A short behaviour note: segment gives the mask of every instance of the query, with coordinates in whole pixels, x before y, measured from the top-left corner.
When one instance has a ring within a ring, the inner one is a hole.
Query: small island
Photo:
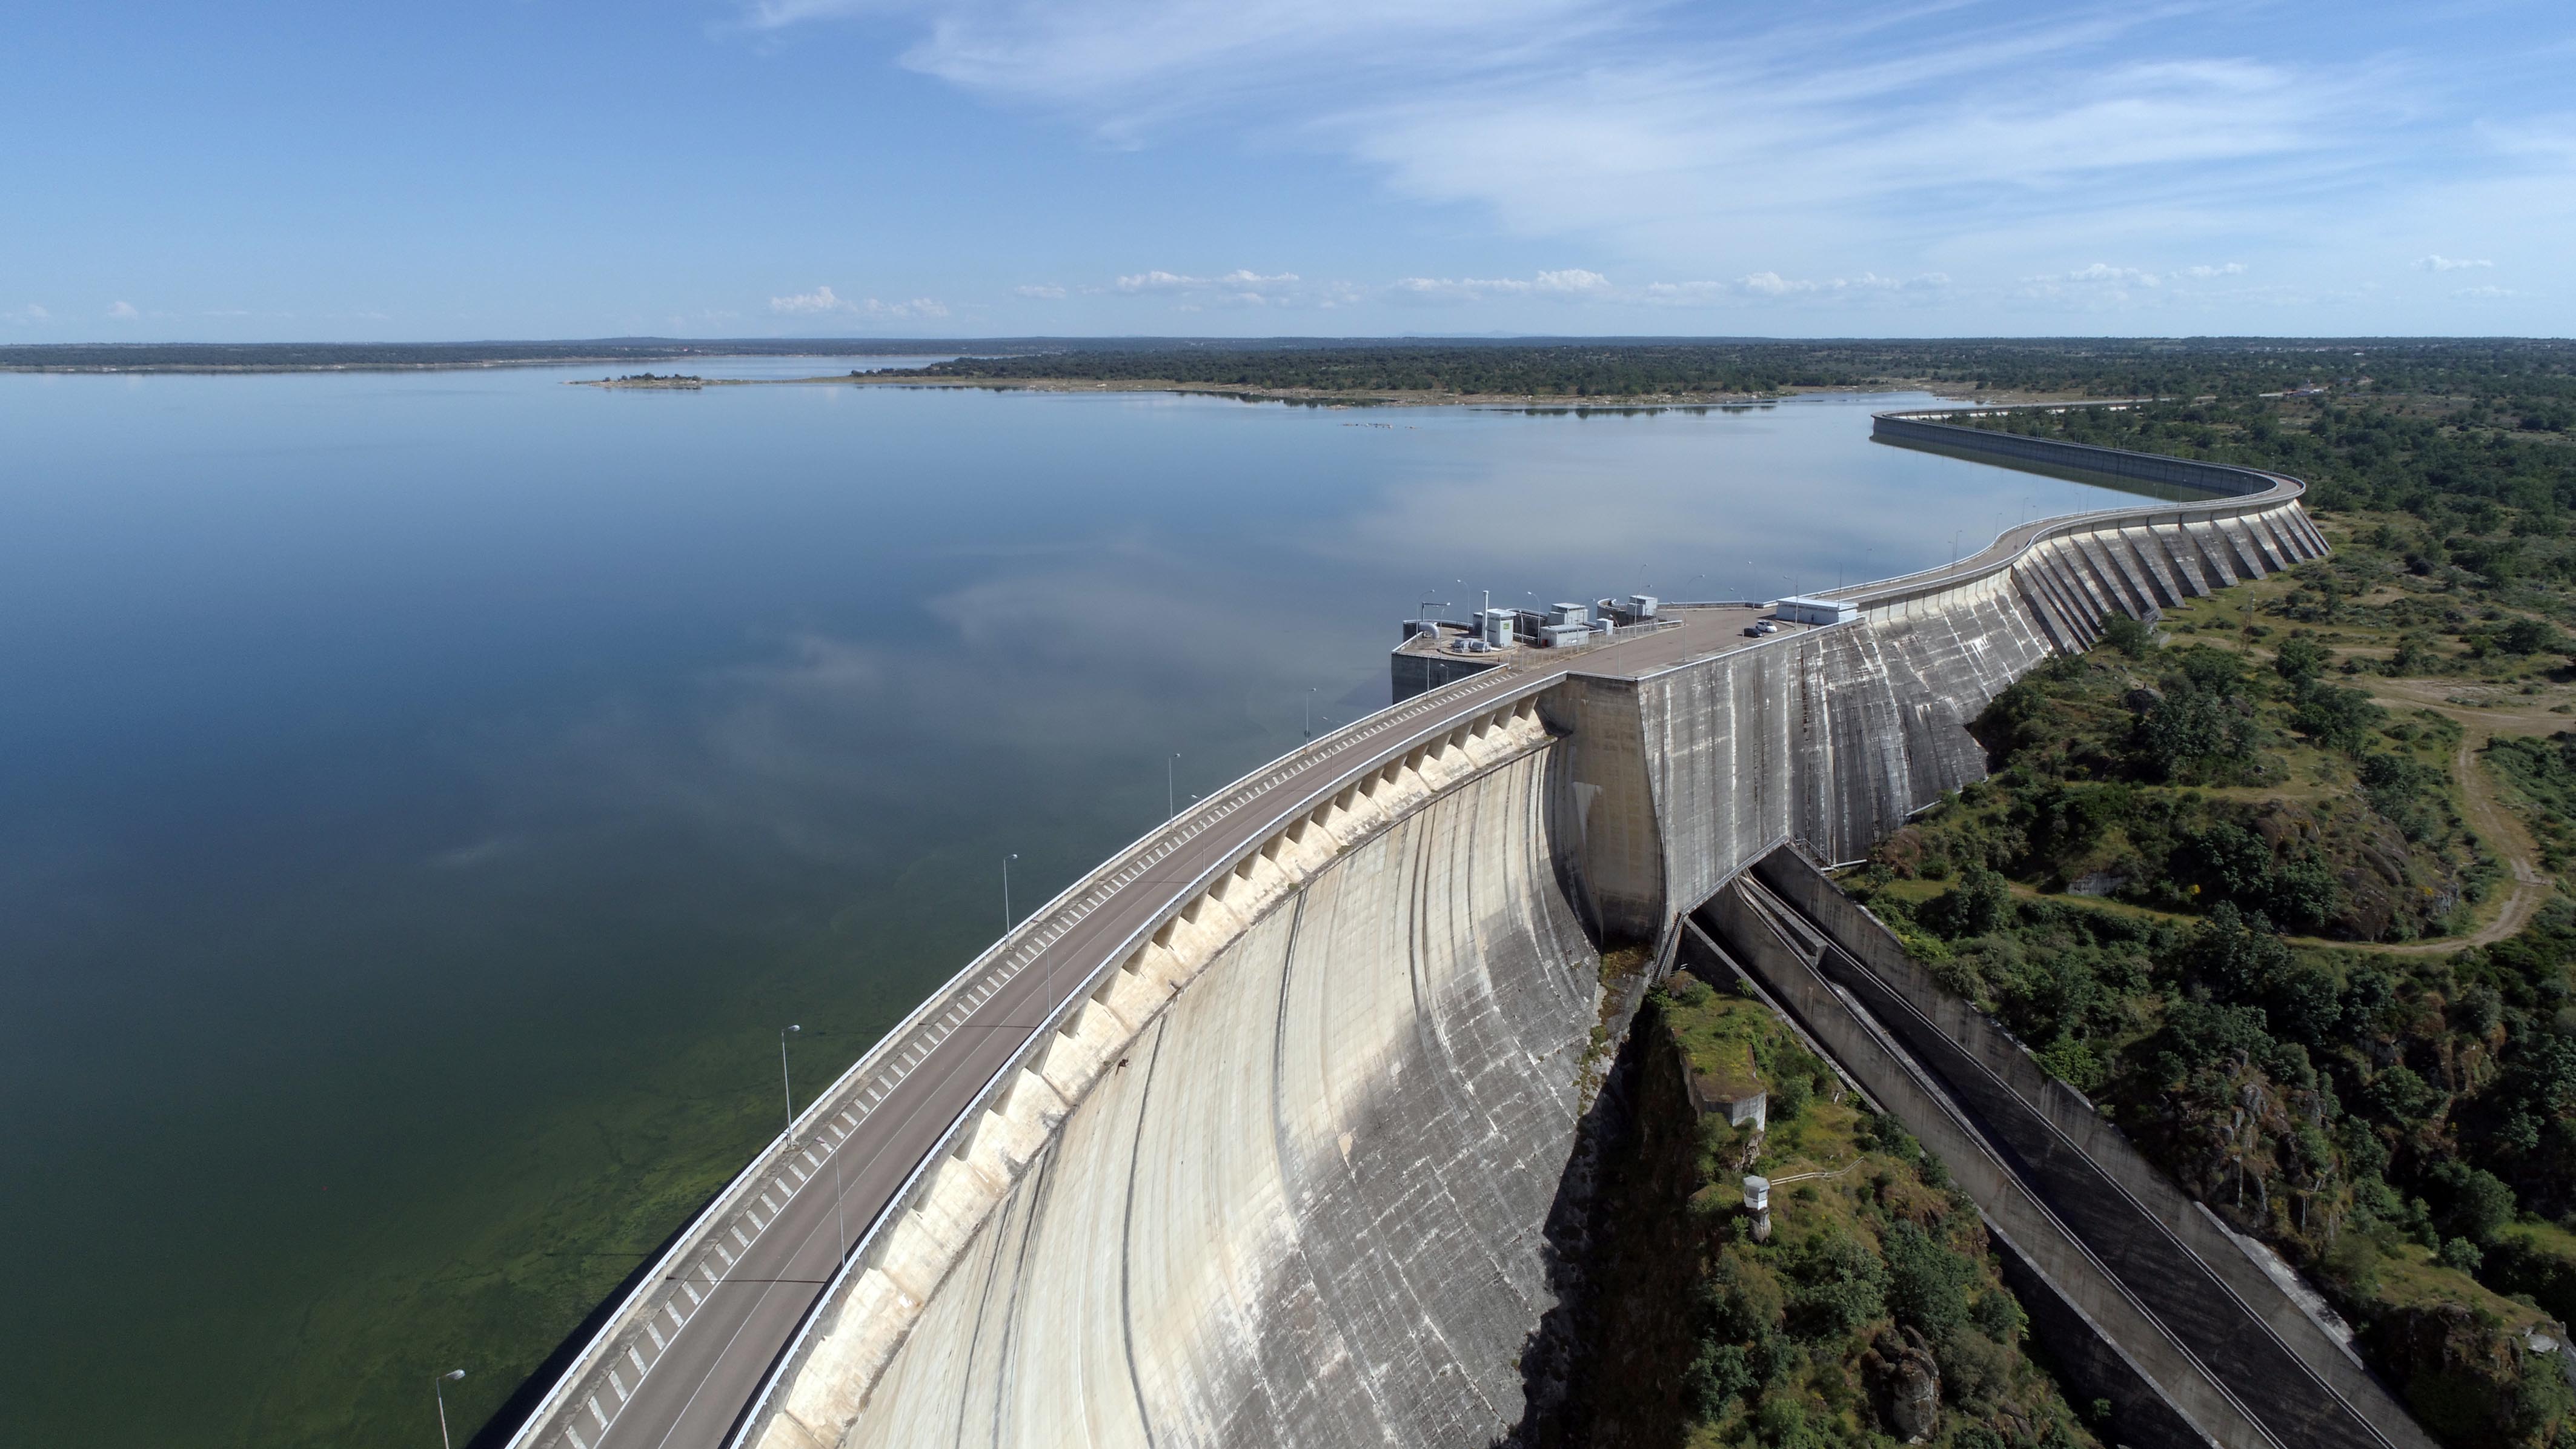
[[[575,384],[606,388],[676,390],[699,390],[710,384],[708,380],[695,375],[676,374],[664,375],[648,372],[615,377],[575,380]],[[727,380],[717,379],[719,385]]]

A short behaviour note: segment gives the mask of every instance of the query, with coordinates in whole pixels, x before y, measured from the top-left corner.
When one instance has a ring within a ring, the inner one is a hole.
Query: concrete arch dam
[[[1964,724],[2040,658],[2089,644],[2112,614],[2138,615],[2323,553],[2292,478],[2158,458],[2159,479],[2203,496],[2025,524],[1959,564],[1846,592],[1857,619],[1746,638],[1761,605],[1670,605],[1666,622],[1586,650],[1522,649],[1276,760],[1121,851],[997,942],[859,1060],[683,1231],[546,1390],[509,1442],[529,1449],[694,1446],[1489,1444],[1510,1435],[1528,1407],[1523,1355],[1561,1295],[1546,1234],[1562,1197],[1581,1195],[1585,1113],[1638,995],[1685,937],[1687,914],[1784,841],[1826,860],[1850,858],[1984,766]],[[1958,428],[1930,415],[1882,415],[1882,438],[2058,467],[2145,470],[2131,455]],[[1644,946],[1646,969],[1603,976],[1604,943]]]

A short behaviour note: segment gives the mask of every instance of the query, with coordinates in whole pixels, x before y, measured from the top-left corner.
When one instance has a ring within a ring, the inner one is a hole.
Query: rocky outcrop
[[[1883,1330],[1863,1360],[1881,1418],[1894,1436],[1909,1443],[1925,1443],[1939,1431],[1941,1379],[1937,1360],[1923,1334],[1909,1326]]]

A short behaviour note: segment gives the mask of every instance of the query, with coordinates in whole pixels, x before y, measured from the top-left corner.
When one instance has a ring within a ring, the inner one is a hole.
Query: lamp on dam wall
[[[792,1089],[789,1076],[786,1040],[789,1035],[801,1033],[801,1025],[792,1024],[782,1029],[780,1036],[780,1047],[783,1095],[785,1100],[787,1129],[791,1133],[794,1117],[792,1103]]]
[[[433,1384],[443,1449],[452,1449],[447,1422],[444,1412],[443,1389],[446,1382],[462,1380],[466,1376],[464,1370],[458,1369],[434,1376]]]

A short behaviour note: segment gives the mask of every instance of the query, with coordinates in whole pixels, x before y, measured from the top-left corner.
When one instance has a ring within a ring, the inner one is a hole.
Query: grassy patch
[[[1754,1073],[1771,1098],[1769,1130],[1703,1117],[1690,1214],[1694,1351],[1686,1379],[1689,1445],[1872,1445],[1894,1442],[1908,1392],[1938,1405],[1927,1443],[1969,1449],[2002,1444],[2073,1446],[2096,1443],[2054,1382],[2024,1351],[2025,1315],[2004,1285],[1974,1208],[1902,1128],[1867,1111],[1768,1009],[1757,1002],[1713,989],[1684,974],[1656,992],[1640,1027],[1665,1032],[1686,1072],[1719,1080]],[[1740,1186],[1747,1170],[1772,1180],[1769,1240],[1755,1242]]]

